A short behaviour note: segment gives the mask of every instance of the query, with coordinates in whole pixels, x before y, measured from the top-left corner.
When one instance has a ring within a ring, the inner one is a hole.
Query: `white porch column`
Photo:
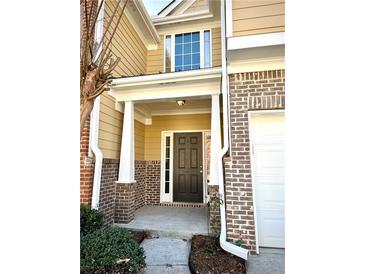
[[[219,98],[219,94],[215,94],[217,95],[212,95],[211,112],[211,143],[210,158],[211,156],[210,163],[210,181],[209,185],[219,185],[218,178],[218,154],[222,147],[221,144],[221,128],[220,113]]]
[[[134,159],[134,101],[125,101],[124,112],[123,127],[122,138],[122,142],[121,147],[120,158],[119,175],[117,183],[131,183],[135,182],[134,177],[134,164],[135,166]]]

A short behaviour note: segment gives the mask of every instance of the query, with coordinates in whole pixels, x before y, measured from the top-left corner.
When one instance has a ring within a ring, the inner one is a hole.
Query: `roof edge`
[[[142,1],[130,1],[126,8],[125,13],[128,19],[132,24],[135,28],[142,41],[148,50],[156,49],[159,42],[160,42],[160,38],[158,33]]]

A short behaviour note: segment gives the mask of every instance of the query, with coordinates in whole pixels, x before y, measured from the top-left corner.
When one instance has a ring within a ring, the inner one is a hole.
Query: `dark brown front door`
[[[202,148],[202,133],[174,133],[174,155],[173,198],[174,202],[203,202],[203,171]]]

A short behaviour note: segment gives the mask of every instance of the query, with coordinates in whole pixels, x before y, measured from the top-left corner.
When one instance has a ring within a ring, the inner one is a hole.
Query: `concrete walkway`
[[[208,235],[208,208],[186,208],[162,206],[144,206],[136,211],[134,220],[127,224],[115,224],[121,227],[138,230],[146,230],[157,233],[162,236],[190,237],[194,234],[199,234]]]
[[[190,250],[191,243],[190,239],[184,240],[184,239],[169,237],[162,237],[160,238],[144,239],[140,246],[144,248],[146,257],[146,263],[145,274],[189,274],[191,273],[188,266],[188,261]]]
[[[260,248],[260,255],[252,255],[248,257],[247,266],[247,274],[285,274],[285,250],[283,249],[264,248]]]

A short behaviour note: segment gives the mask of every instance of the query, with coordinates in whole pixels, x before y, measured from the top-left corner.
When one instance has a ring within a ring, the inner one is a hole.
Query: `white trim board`
[[[205,129],[199,130],[171,130],[161,131],[161,164],[160,187],[160,203],[173,203],[173,161],[174,157],[173,153],[174,133],[185,133],[202,132],[202,143],[203,165],[203,204],[208,202],[207,184],[208,186],[207,180],[206,157],[206,145],[205,143],[207,135],[211,135],[211,130]],[[165,137],[170,136],[170,181],[169,179],[170,185],[170,190],[169,194],[165,194],[165,158],[166,146]]]
[[[226,17],[226,37],[231,37],[233,33],[233,24],[232,7],[232,0],[226,0],[226,7],[225,5],[226,14],[225,19]]]
[[[196,70],[183,71],[171,73],[156,74],[139,76],[129,77],[125,77],[114,79],[112,81],[112,88],[124,87],[139,86],[145,85],[158,84],[183,81],[204,79],[213,78],[220,78],[222,70],[221,67],[216,67],[214,68],[208,68]]]
[[[227,50],[232,50],[250,48],[261,47],[279,45],[284,45],[285,43],[285,33],[283,32],[279,32],[277,33],[262,34],[243,36],[233,37],[229,37],[227,40]]]
[[[285,69],[285,57],[278,57],[276,58],[266,58],[256,59],[241,61],[230,61],[230,62],[227,68],[228,74],[237,73],[247,72],[272,70]]]

